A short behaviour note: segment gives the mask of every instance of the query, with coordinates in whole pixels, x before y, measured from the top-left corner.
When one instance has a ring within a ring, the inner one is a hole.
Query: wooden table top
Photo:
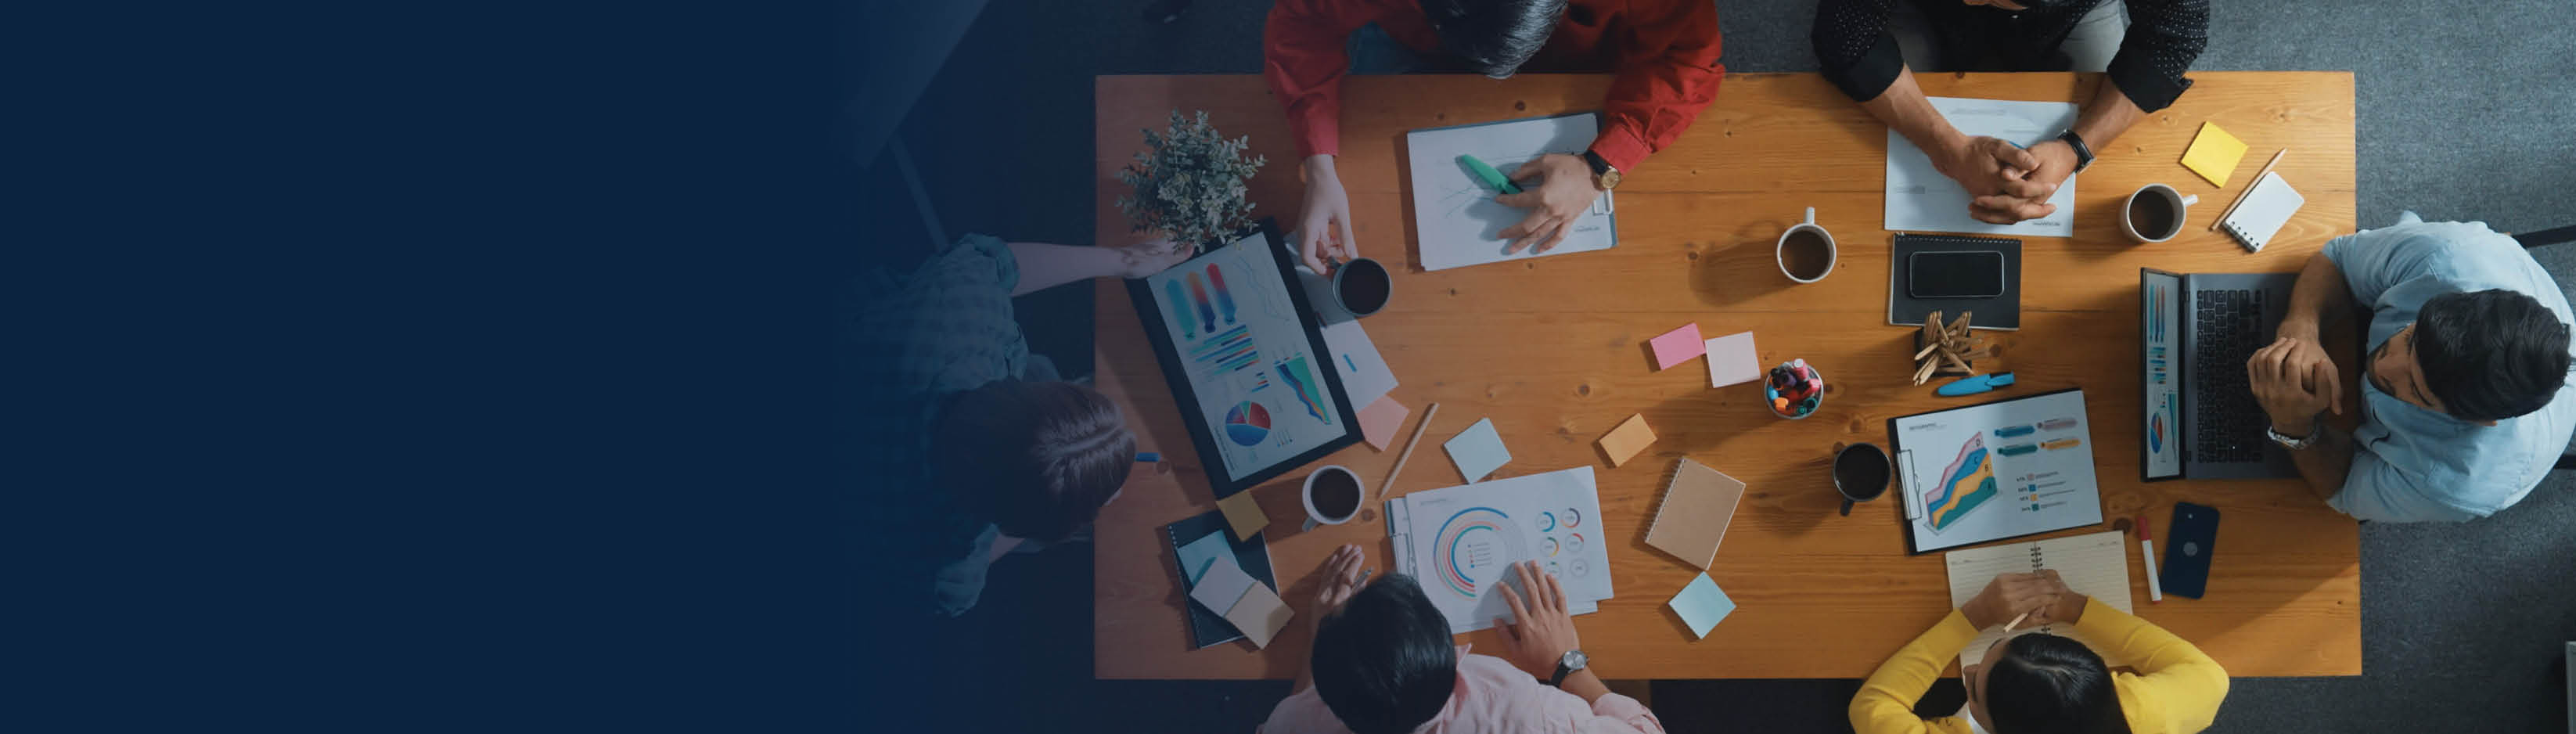
[[[1412,248],[1399,145],[1405,130],[1597,109],[1610,77],[1581,75],[1351,77],[1345,85],[1340,172],[1351,201],[1360,250],[1396,270],[1390,308],[1363,321],[1401,383],[1390,396],[1413,409],[1405,434],[1430,402],[1442,405],[1394,494],[1462,483],[1438,443],[1490,416],[1514,456],[1495,478],[1595,465],[1617,596],[1576,621],[1584,645],[1606,678],[1858,678],[1951,610],[1941,554],[1907,555],[1893,494],[1840,518],[1826,471],[1836,441],[1886,442],[1886,418],[1965,404],[1910,385],[1912,328],[1885,325],[1892,233],[1881,228],[1885,129],[1816,74],[1730,74],[1719,98],[1681,139],[1626,176],[1618,192],[1620,245],[1610,250],[1424,273]],[[2024,237],[2023,329],[1984,333],[2001,346],[1981,369],[2016,372],[2020,385],[1995,397],[2085,387],[2106,518],[2145,512],[2161,532],[2177,499],[2218,507],[2224,514],[2207,597],[2148,603],[2142,566],[2129,554],[2138,613],[2195,642],[2239,677],[2360,674],[2358,525],[2321,504],[2299,481],[2139,481],[2136,270],[2143,265],[2178,272],[2293,272],[2329,238],[2355,230],[2354,85],[2349,72],[2203,72],[2187,95],[2119,137],[2079,179],[2075,238]],[[1241,641],[1192,651],[1182,614],[1187,601],[1159,527],[1215,506],[1190,440],[1122,282],[1098,282],[1097,386],[1124,407],[1144,449],[1161,452],[1172,471],[1138,473],[1097,522],[1094,654],[1099,678],[1293,678],[1304,664],[1317,566],[1340,543],[1360,543],[1374,568],[1391,567],[1380,508],[1352,522],[1300,533],[1299,470],[1251,490],[1271,520],[1266,537],[1286,597],[1300,614],[1265,651]],[[1108,76],[1097,79],[1097,235],[1104,244],[1135,241],[1113,201],[1125,189],[1112,175],[1174,109],[1205,110],[1227,136],[1246,135],[1270,163],[1251,183],[1256,212],[1292,229],[1303,189],[1284,115],[1258,76]],[[1741,607],[1698,641],[1664,603],[1699,571],[1643,544],[1645,522],[1674,462],[1686,454],[1750,485],[1710,575]],[[1752,329],[1763,364],[1802,356],[1832,378],[1836,391],[1811,420],[1774,419],[1752,383],[1711,390],[1700,362],[1652,371],[1643,342],[1692,321],[1709,337]],[[2294,148],[2278,169],[2308,200],[2265,251],[2250,255],[2207,226],[2279,148]],[[2099,74],[1941,74],[1921,79],[1930,95],[2049,101],[2090,100]],[[2122,196],[2151,181],[2200,196],[2182,236],[2150,247],[2129,244],[2115,221]],[[1773,240],[1810,205],[1842,246],[1839,265],[1822,283],[1794,285],[1773,264]],[[2176,162],[2203,120],[2216,122],[2251,146],[2223,191]],[[1627,466],[1612,469],[1593,441],[1640,412],[1659,439]],[[1361,443],[1326,460],[1355,468],[1376,491],[1402,446],[1382,452]],[[1491,630],[1460,638],[1495,651]]]

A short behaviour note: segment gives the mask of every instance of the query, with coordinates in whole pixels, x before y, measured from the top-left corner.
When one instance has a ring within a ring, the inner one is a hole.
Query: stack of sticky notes
[[[1410,409],[1397,402],[1390,396],[1381,396],[1357,412],[1357,417],[1365,440],[1372,446],[1382,451],[1390,446],[1393,434],[1398,430]]]
[[[1706,340],[1704,347],[1713,388],[1752,381],[1761,377],[1762,371],[1755,350],[1752,332],[1748,331]]]
[[[1656,440],[1656,436],[1643,419],[1642,414],[1632,416],[1598,440],[1597,444],[1615,467],[1623,465]]]
[[[2183,165],[2216,186],[2224,188],[2248,148],[2247,144],[2212,123],[2205,122],[2180,160]]]
[[[1479,482],[1508,462],[1511,457],[1489,417],[1479,421],[1443,444],[1445,449],[1467,483]]]
[[[1182,548],[1185,563],[1192,558],[1199,559],[1189,596],[1194,601],[1217,614],[1231,624],[1257,647],[1265,647],[1294,614],[1273,589],[1247,574],[1230,553],[1224,553],[1224,543],[1213,534]],[[1191,550],[1215,540],[1214,548]]]
[[[1268,519],[1248,489],[1218,500],[1217,504],[1225,520],[1238,539],[1249,539],[1266,527]]]
[[[1711,629],[1736,608],[1736,604],[1703,572],[1698,575],[1667,603],[1674,610],[1691,630],[1696,638],[1704,638]]]
[[[1648,341],[1657,370],[1667,369],[1702,354],[1705,347],[1697,325],[1693,322]]]

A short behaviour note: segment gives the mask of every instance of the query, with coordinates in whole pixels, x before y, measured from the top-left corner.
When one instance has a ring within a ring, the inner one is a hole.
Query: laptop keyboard
[[[2193,361],[2193,396],[2197,426],[2194,448],[2197,461],[2213,463],[2261,462],[2267,418],[2252,397],[2246,377],[2246,364],[2258,348],[2264,320],[2262,292],[2252,290],[2215,291],[2196,291]]]

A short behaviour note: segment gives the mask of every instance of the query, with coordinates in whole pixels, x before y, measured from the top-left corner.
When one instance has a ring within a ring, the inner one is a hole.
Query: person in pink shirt
[[[1361,570],[1363,555],[1357,545],[1344,545],[1321,566],[1324,579],[1313,606],[1314,644],[1307,671],[1260,729],[1265,734],[1433,734],[1447,732],[1664,732],[1659,720],[1638,701],[1609,691],[1583,655],[1561,585],[1531,563],[1514,565],[1511,572],[1524,597],[1509,584],[1496,584],[1517,623],[1495,620],[1504,633],[1503,657],[1468,654],[1465,646],[1453,646],[1447,620],[1412,578],[1394,573],[1366,583]]]

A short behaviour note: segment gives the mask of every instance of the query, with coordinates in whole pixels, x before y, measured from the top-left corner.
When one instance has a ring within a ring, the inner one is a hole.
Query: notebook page
[[[1945,554],[1953,606],[1962,605],[1977,595],[1998,573],[2028,573],[2042,568],[2055,570],[2070,589],[2128,613],[2133,611],[2126,553],[2128,541],[2122,531],[2103,532],[2027,543],[2015,543],[1953,551]],[[2033,625],[2027,622],[2013,634],[2025,634],[2039,629],[2079,639],[2104,657],[2107,664],[2116,667],[2131,664],[2112,655],[2106,647],[2075,635],[2073,624]],[[1961,665],[1976,664],[1995,641],[2004,637],[2001,624],[1983,631],[1960,653]]]
[[[2266,174],[2254,184],[2253,194],[2224,221],[2223,227],[2250,251],[2259,252],[2287,221],[2304,203],[2304,197],[2275,172]]]

